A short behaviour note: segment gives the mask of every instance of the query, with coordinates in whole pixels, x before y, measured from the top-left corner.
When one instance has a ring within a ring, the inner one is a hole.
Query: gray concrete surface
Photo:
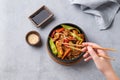
[[[47,53],[46,46],[47,37],[51,29],[55,26],[61,23],[73,23],[80,26],[84,31],[87,35],[89,41],[95,42],[105,47],[111,47],[115,48],[119,51],[115,53],[109,51],[109,55],[116,58],[116,60],[112,61],[113,67],[117,74],[120,76],[120,46],[120,13],[119,11],[113,23],[109,29],[104,31],[100,31],[96,25],[93,16],[85,14],[79,10],[80,9],[76,6],[71,5],[68,0],[0,0],[0,80],[105,80],[105,78],[96,68],[93,62],[94,61],[86,62],[82,61],[79,63],[75,65],[71,66],[64,66],[56,63],[49,57]],[[28,16],[30,15],[44,4],[54,13],[54,20],[50,24],[43,28],[37,28],[29,21]],[[27,44],[25,40],[25,36],[27,32],[32,31],[30,30],[35,30],[39,32],[41,36],[42,40],[42,46],[39,48],[32,47]]]

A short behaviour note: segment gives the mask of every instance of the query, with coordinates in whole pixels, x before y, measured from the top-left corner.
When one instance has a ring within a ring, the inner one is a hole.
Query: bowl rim
[[[60,26],[64,24],[65,25],[69,25],[76,28],[82,33],[83,33],[85,37],[85,41],[83,42],[86,42],[87,41],[86,36],[86,35],[82,29],[78,26],[72,23],[62,23],[56,26],[49,32],[47,40],[47,48],[49,52],[47,52],[51,54],[50,55],[54,57],[56,59],[61,62],[68,63],[72,63],[77,61],[82,58],[84,57],[82,56],[86,53],[81,53],[80,56],[72,60],[64,60],[63,58],[63,60],[59,58],[55,55],[53,54],[51,48],[50,49],[49,38],[50,34],[51,36],[52,31],[60,27],[62,27]]]

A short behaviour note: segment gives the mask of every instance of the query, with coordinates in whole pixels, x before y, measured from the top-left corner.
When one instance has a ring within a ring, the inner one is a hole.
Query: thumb
[[[90,54],[93,59],[94,60],[98,59],[98,55],[97,54],[91,46],[89,46],[87,47],[88,51],[89,55]]]

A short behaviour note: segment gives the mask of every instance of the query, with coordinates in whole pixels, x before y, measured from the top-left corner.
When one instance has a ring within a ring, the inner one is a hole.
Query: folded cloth
[[[109,28],[114,19],[116,14],[117,14],[118,11],[120,7],[120,5],[117,0],[68,0],[73,4],[80,5],[80,9],[84,12],[89,14],[94,15],[95,19],[96,22],[100,30],[104,30],[108,28],[108,26]]]

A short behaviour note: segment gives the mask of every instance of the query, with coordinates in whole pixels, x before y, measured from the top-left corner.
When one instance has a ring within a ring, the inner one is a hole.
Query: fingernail
[[[84,59],[85,62],[88,60]]]
[[[83,46],[85,43],[82,43]]]

